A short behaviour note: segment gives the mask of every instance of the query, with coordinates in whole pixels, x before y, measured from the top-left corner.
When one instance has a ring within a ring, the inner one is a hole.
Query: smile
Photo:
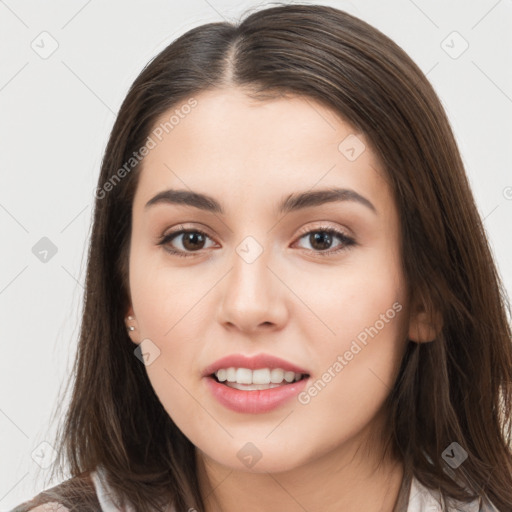
[[[216,378],[218,382],[224,383],[228,386],[233,388],[247,390],[254,390],[267,389],[288,383],[300,380],[306,375],[304,374],[285,370],[281,368],[261,368],[252,370],[247,368],[240,368],[231,367],[227,368],[222,368],[218,370],[213,374]]]

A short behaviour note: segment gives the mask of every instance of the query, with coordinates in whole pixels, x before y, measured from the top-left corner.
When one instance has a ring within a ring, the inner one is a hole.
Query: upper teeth
[[[232,367],[224,369],[220,369],[214,373],[220,382],[226,381],[231,382],[236,382],[240,384],[267,384],[272,383],[279,384],[284,380],[288,382],[292,382],[301,379],[303,374],[276,368],[272,369],[264,368],[253,370],[245,368],[239,368]]]

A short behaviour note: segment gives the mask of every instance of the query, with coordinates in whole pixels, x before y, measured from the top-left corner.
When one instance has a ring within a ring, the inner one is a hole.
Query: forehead
[[[265,100],[259,100],[251,98],[238,88],[207,90],[194,97],[195,105],[192,109],[187,107],[189,99],[172,108],[157,119],[155,126],[163,128],[166,133],[161,134],[163,139],[175,144],[186,143],[188,148],[200,149],[205,152],[214,151],[216,156],[226,153],[235,156],[257,153],[258,157],[265,157],[259,152],[263,148],[272,155],[279,154],[299,158],[311,148],[317,148],[319,144],[328,145],[355,131],[352,127],[332,110],[310,98],[289,95]],[[158,155],[166,149],[160,146],[160,151],[152,152],[153,157]],[[242,147],[237,146],[236,142],[245,142]],[[166,124],[173,117],[172,125]]]
[[[205,91],[171,108],[156,121],[152,134],[155,145],[144,158],[137,196],[147,199],[165,188],[187,188],[215,195],[224,201],[260,196],[282,198],[283,192],[334,186],[341,186],[364,190],[366,194],[383,196],[385,184],[380,166],[365,137],[333,111],[310,98],[291,96],[262,101],[251,98],[238,88]]]

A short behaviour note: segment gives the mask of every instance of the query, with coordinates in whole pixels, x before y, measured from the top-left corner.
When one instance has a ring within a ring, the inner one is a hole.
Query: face
[[[367,139],[327,108],[313,101],[291,96],[262,102],[251,99],[238,89],[207,91],[195,97],[195,108],[182,108],[171,129],[159,130],[144,161],[133,205],[129,264],[130,314],[134,316],[132,338],[147,355],[146,368],[151,384],[169,416],[205,457],[224,466],[256,472],[294,469],[315,459],[355,446],[382,418],[384,402],[393,385],[407,339],[419,332],[410,311],[404,278],[401,271],[399,219],[394,199]],[[166,194],[148,204],[159,193],[170,190],[207,195],[212,200],[194,201],[189,197]],[[337,189],[344,191],[328,199],[309,195],[302,201],[294,201],[298,195]],[[239,379],[238,385],[217,382],[210,374],[219,367],[219,379]],[[246,377],[266,388],[247,390]],[[268,389],[269,376],[284,383]],[[243,359],[213,363],[232,354]],[[175,107],[156,123],[168,121]]]

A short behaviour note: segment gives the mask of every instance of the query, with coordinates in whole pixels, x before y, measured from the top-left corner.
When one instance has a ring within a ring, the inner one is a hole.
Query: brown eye
[[[308,240],[314,249],[320,250],[324,250],[329,249],[333,241],[333,237],[332,234],[325,232],[315,232],[308,235],[309,236]]]
[[[317,254],[324,255],[331,255],[336,254],[356,244],[355,240],[347,236],[342,232],[330,227],[323,228],[321,227],[314,230],[309,230],[299,238],[299,240],[306,239],[311,246],[311,250]],[[329,250],[336,238],[340,241],[336,249]]]
[[[204,245],[205,241],[205,237],[202,233],[194,232],[187,232],[183,234],[182,244],[186,250],[192,250],[202,249]]]
[[[205,233],[199,230],[182,230],[173,232],[166,235],[160,240],[159,245],[163,245],[169,253],[184,257],[193,256],[189,253],[199,252],[205,248],[205,243],[210,237]],[[181,247],[173,245],[176,241]]]

